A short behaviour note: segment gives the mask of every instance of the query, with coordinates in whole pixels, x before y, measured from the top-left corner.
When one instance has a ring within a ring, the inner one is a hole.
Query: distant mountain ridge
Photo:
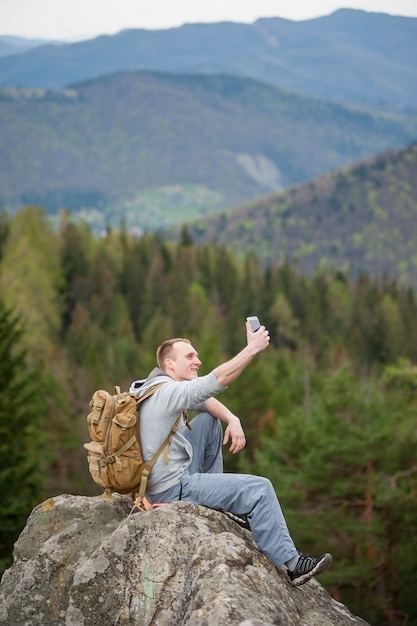
[[[223,73],[260,79],[321,99],[348,102],[382,110],[417,112],[417,18],[408,18],[341,8],[330,15],[301,22],[296,22],[279,18],[263,18],[252,24],[225,22],[210,24],[189,24],[176,28],[155,31],[140,29],[123,31],[113,36],[101,36],[92,40],[69,44],[42,46],[28,52],[0,59],[0,85],[56,88],[114,72],[144,70],[180,73],[216,74]]]
[[[114,225],[125,215],[129,225],[154,230],[167,224],[154,203],[148,206],[145,194],[150,189],[175,187],[173,194],[178,197],[164,215],[177,223],[240,203],[318,176],[376,153],[408,144],[417,137],[417,118],[387,116],[305,97],[270,84],[242,77],[135,72],[114,74],[58,91],[7,88],[0,90],[0,204],[14,210],[20,205],[42,204],[51,214],[64,207],[74,211],[93,210]],[[183,216],[181,194],[186,194],[188,206],[198,207]]]
[[[44,39],[40,39],[26,38],[10,35],[2,35],[0,38],[0,57],[22,53],[34,48],[52,43],[52,42]]]
[[[274,194],[189,225],[189,232],[197,245],[215,243],[235,249],[242,255],[252,250],[265,262],[289,260],[296,263],[303,272],[311,274],[318,268],[340,268],[355,276],[362,271],[380,277],[385,273],[388,278],[395,278],[402,284],[417,288],[417,142],[406,148],[385,153],[300,185],[279,194]]]

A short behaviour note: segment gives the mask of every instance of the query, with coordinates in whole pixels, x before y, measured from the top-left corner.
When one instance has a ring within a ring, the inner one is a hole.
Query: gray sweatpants
[[[164,492],[149,497],[150,502],[172,502],[181,499],[211,508],[225,510],[237,515],[246,515],[255,541],[259,548],[275,565],[281,565],[299,554],[290,535],[277,497],[270,481],[263,477],[246,474],[223,473],[222,442],[223,434],[220,422],[208,413],[200,413],[191,422],[192,429],[185,434],[193,447],[193,459],[178,484]]]

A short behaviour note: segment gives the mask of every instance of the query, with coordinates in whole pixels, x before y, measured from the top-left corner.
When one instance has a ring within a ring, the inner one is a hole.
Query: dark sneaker
[[[317,558],[313,558],[300,552],[300,556],[294,571],[288,571],[288,575],[290,583],[295,586],[299,586],[305,583],[314,576],[323,572],[332,564],[332,556],[328,553],[325,554]]]

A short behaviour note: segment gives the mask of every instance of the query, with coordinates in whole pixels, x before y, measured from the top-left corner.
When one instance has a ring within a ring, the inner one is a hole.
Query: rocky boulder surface
[[[288,585],[284,568],[277,568],[257,549],[250,532],[222,513],[184,501],[171,504],[146,512],[132,511],[132,499],[115,494],[113,504],[98,498],[64,495],[49,499],[35,508],[15,545],[13,566],[4,573],[0,586],[0,624],[18,626],[218,626],[222,625],[261,626],[274,624],[284,626],[364,626],[368,623],[355,616],[343,605],[335,601],[316,579],[298,588]]]

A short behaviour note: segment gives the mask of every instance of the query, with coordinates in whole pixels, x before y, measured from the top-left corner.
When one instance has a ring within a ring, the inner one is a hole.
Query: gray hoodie
[[[160,383],[166,383],[140,405],[140,433],[142,452],[145,461],[149,461],[167,436],[174,424],[180,412],[185,409],[191,411],[200,411],[204,410],[206,400],[225,389],[218,381],[213,372],[189,381],[177,382],[159,368],[155,368],[149,375],[147,379],[133,382],[130,388],[130,393],[140,398],[150,388]],[[183,417],[169,447],[167,465],[163,454],[158,458],[150,474],[147,487],[147,494],[155,494],[163,492],[178,483],[192,459],[192,446],[183,434],[187,427]]]

